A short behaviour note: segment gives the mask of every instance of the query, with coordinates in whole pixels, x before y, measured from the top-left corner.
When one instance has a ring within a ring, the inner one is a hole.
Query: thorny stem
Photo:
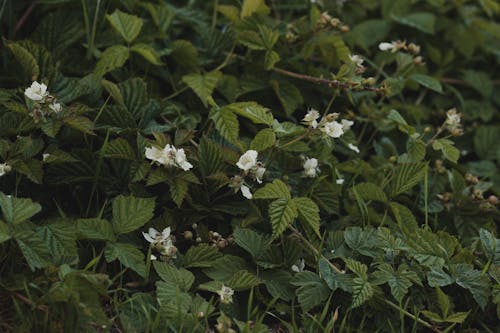
[[[329,265],[336,273],[341,274],[345,273],[341,270],[331,262],[316,249],[313,244],[310,243],[298,230],[292,226],[287,227],[293,231],[294,235],[296,235],[304,244],[308,246],[315,255],[326,261]],[[428,322],[407,311],[388,300],[384,298],[384,302],[390,306],[396,309],[406,316],[413,319],[415,321],[437,333],[441,333],[441,330],[440,330]]]
[[[344,89],[354,89],[362,91],[370,91],[379,93],[383,92],[381,88],[366,86],[359,83],[353,82],[342,82],[338,80],[333,80],[301,74],[275,67],[273,70],[274,71],[281,74],[299,79],[310,82],[318,84],[326,85],[330,87]]]

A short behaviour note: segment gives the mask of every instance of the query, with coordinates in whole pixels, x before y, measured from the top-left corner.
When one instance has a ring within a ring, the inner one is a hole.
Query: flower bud
[[[343,25],[340,27],[340,31],[343,32],[349,32],[350,30],[349,26],[345,25]]]
[[[188,240],[191,240],[193,237],[193,233],[191,231],[187,230],[184,233],[184,238]]]
[[[499,201],[498,197],[494,195],[490,195],[488,198],[488,202],[492,205],[498,205]]]

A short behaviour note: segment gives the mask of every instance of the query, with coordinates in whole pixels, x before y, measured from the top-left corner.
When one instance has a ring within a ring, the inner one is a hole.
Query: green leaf
[[[10,239],[11,238],[8,226],[7,224],[0,220],[0,244]]]
[[[74,117],[67,117],[63,120],[65,124],[78,130],[84,133],[92,135],[96,135],[93,131],[94,127],[94,123],[89,119],[85,117],[81,116],[78,116]]]
[[[108,142],[104,148],[104,156],[108,158],[120,159],[131,160],[135,160],[136,156],[134,151],[130,144],[123,138],[118,138],[109,142]]]
[[[272,202],[269,206],[269,215],[273,232],[272,237],[275,238],[281,235],[286,229],[294,220],[298,216],[297,208],[293,200],[291,200],[288,198],[281,198]]]
[[[18,43],[14,42],[11,42],[4,40],[5,45],[9,48],[19,64],[20,64],[24,72],[24,76],[29,80],[37,80],[40,73],[40,70],[37,59],[25,48]]]
[[[279,54],[276,52],[271,50],[267,50],[265,54],[265,61],[264,59],[265,68],[266,70],[270,70],[274,68],[274,66],[278,61],[279,63],[280,58]]]
[[[391,17],[396,21],[401,24],[411,27],[415,28],[425,33],[434,34],[435,30],[436,17],[434,14],[425,12],[418,12],[410,14],[404,16],[397,16],[393,14]]]
[[[263,14],[265,15],[269,13],[269,9],[266,5],[264,0],[244,0],[243,3],[240,15],[241,15],[241,19],[256,13]]]
[[[471,85],[471,87],[479,93],[486,99],[490,98],[493,92],[493,83],[488,74],[484,72],[482,72],[471,70],[465,70],[464,73],[464,80]]]
[[[106,220],[97,218],[91,218],[87,219],[78,219],[76,223],[77,227],[78,239],[86,239],[101,240],[114,241],[116,237],[115,236],[112,226],[110,222]]]
[[[382,188],[375,184],[366,182],[368,183],[362,183],[354,186],[352,189],[354,191],[364,200],[369,200],[382,202],[386,202],[389,200],[388,199]]]
[[[240,102],[238,103],[233,103],[225,106],[221,109],[227,109],[236,114],[246,118],[250,120],[256,124],[264,124],[270,126],[273,124],[274,119],[270,110],[254,102]]]
[[[339,202],[340,186],[336,186],[331,183],[327,181],[323,181],[313,188],[312,198],[319,206],[323,210],[330,214],[338,214],[339,210]]]
[[[255,150],[259,152],[263,151],[268,148],[273,147],[276,141],[276,136],[273,130],[269,128],[265,128],[257,133],[254,138],[251,142],[250,145],[250,149]]]
[[[141,18],[136,16],[125,13],[117,9],[110,15],[106,15],[107,20],[109,21],[112,26],[122,37],[128,44],[131,44],[139,34],[143,26],[143,22]]]
[[[76,244],[76,240],[75,225],[67,223],[60,222],[58,223],[53,223],[42,226],[36,229],[37,234],[41,237],[46,244],[52,257],[52,261],[58,264],[75,264],[78,260],[78,256]]]
[[[414,81],[423,86],[436,92],[441,93],[443,92],[442,89],[441,83],[436,79],[430,76],[423,74],[411,74],[410,79],[414,80]]]
[[[143,43],[136,43],[138,44],[134,44],[131,48],[131,51],[136,53],[140,55],[150,63],[154,65],[160,66],[164,65],[160,58],[160,54],[151,46]]]
[[[6,195],[0,191],[0,206],[2,209],[4,220],[9,223],[16,224],[23,222],[29,219],[36,214],[41,211],[42,207],[37,203],[35,203],[30,199],[17,198],[10,195]]]
[[[191,287],[195,280],[195,276],[189,271],[183,268],[177,268],[169,263],[154,261],[153,265],[155,270],[162,280],[167,282],[171,282],[177,286],[183,291],[188,291]]]
[[[454,145],[453,141],[443,138],[434,141],[432,145],[433,149],[438,150],[440,150],[445,158],[454,163],[458,163],[457,162],[460,156],[460,152]]]
[[[477,155],[482,159],[488,159],[493,160],[497,158],[497,153],[498,142],[500,142],[500,126],[479,126],[476,131],[473,139],[474,145],[474,150]]]
[[[172,199],[179,208],[181,206],[184,199],[188,193],[188,189],[189,185],[187,181],[178,177],[176,177],[173,182],[170,183],[170,193],[172,197]]]
[[[271,243],[271,239],[266,235],[264,235],[250,229],[237,227],[234,229],[233,236],[234,234],[236,244],[244,249],[249,253],[255,258],[259,258],[264,253]]]
[[[483,274],[480,270],[473,269],[472,265],[466,264],[457,264],[456,266],[452,266],[452,274],[456,279],[456,283],[460,286],[466,289],[471,293],[473,297],[483,310],[488,304],[490,293],[490,281],[487,275]]]
[[[171,282],[158,281],[156,282],[158,303],[162,306],[163,312],[167,314],[172,313],[187,313],[190,307],[192,302],[191,297],[188,293],[180,291],[180,288]]]
[[[102,76],[107,73],[115,69],[120,68],[125,64],[129,57],[129,50],[127,47],[120,45],[114,45],[109,47],[102,53],[100,58],[96,65],[94,72],[97,75]]]
[[[204,268],[211,267],[214,261],[222,256],[217,247],[213,247],[206,244],[202,244],[190,247],[186,253],[183,258],[184,262],[184,266],[187,268],[192,267],[199,267]]]
[[[199,145],[198,152],[198,158],[200,170],[204,177],[214,174],[222,170],[223,164],[223,156],[222,151],[218,145],[213,141],[205,137],[201,141]]]
[[[374,292],[372,284],[365,279],[357,277],[352,280],[352,302],[351,307],[354,308],[359,307],[373,296]]]
[[[307,225],[315,232],[318,237],[322,237],[319,230],[320,226],[320,221],[319,208],[314,201],[309,198],[305,197],[300,197],[298,198],[294,198],[293,200],[298,211],[298,216],[302,223]]]
[[[408,289],[412,286],[414,282],[420,283],[420,280],[417,274],[413,271],[411,271],[407,265],[403,264],[400,265],[396,272],[389,264],[383,264],[378,267],[377,276],[383,280],[383,281],[388,283],[391,289],[391,292],[395,299],[400,303],[402,302],[404,296],[408,293]]]
[[[31,270],[48,266],[50,263],[50,257],[51,259],[50,251],[47,245],[43,240],[37,233],[32,230],[26,229],[25,228],[14,231],[13,236],[17,243]]]
[[[124,266],[133,270],[141,276],[145,278],[147,274],[145,262],[145,257],[143,253],[133,245],[126,243],[107,243],[104,253],[107,262],[111,262],[118,259],[120,263]]]
[[[482,246],[488,258],[492,260],[493,263],[500,263],[500,240],[498,240],[494,237],[492,233],[485,229],[480,229],[479,234]]]
[[[188,85],[196,94],[200,99],[205,107],[209,105],[214,105],[214,101],[212,97],[213,92],[219,81],[222,77],[222,73],[219,71],[213,71],[206,74],[192,74],[186,75],[182,77],[182,81]]]
[[[318,275],[311,272],[298,272],[293,278],[290,282],[292,285],[299,286],[296,292],[298,300],[304,312],[306,312],[310,310],[314,307],[321,304],[328,298],[329,294],[329,290],[328,288]]]
[[[291,116],[304,102],[303,96],[298,88],[294,85],[287,81],[283,81],[271,80],[270,84],[279,100],[285,111],[286,115]]]
[[[249,289],[258,285],[262,282],[258,277],[251,273],[246,270],[239,270],[225,283],[230,287],[235,290],[244,290]]]
[[[452,323],[456,323],[460,324],[464,322],[468,316],[470,312],[470,311],[466,312],[457,312],[448,316],[443,320],[446,322]]]
[[[426,163],[421,162],[419,163],[402,163],[397,165],[394,173],[394,177],[391,183],[391,197],[394,197],[402,193],[406,192],[412,188],[424,179],[425,174],[426,170]]]
[[[128,233],[141,227],[152,218],[155,205],[155,198],[138,198],[131,196],[126,196],[120,195],[113,201],[113,218],[112,222],[114,231],[119,234]]]
[[[365,49],[367,49],[379,41],[381,41],[389,32],[391,27],[391,23],[389,21],[381,19],[371,19],[369,20],[364,20],[353,28],[351,33],[352,39],[355,43]]]
[[[232,143],[238,143],[239,127],[239,123],[237,117],[230,109],[224,108],[214,108],[210,113],[210,118],[214,121],[215,127],[218,131],[222,137]]]
[[[269,183],[264,186],[256,191],[253,196],[254,199],[281,199],[279,198],[291,199],[290,191],[285,183],[279,179],[275,179],[272,183]]]

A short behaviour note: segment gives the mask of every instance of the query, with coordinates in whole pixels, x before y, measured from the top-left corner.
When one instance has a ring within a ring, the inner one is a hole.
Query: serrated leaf
[[[286,114],[290,117],[304,102],[303,97],[299,89],[294,85],[287,81],[281,81],[271,80],[270,84],[272,88],[284,109]]]
[[[153,264],[155,270],[162,280],[173,283],[177,286],[183,291],[188,291],[191,287],[195,280],[195,276],[189,271],[183,268],[178,268],[168,263],[155,261]]]
[[[36,214],[41,211],[42,207],[38,203],[34,203],[31,199],[17,198],[10,195],[6,195],[0,191],[0,207],[2,208],[3,216],[4,220],[9,223],[16,224],[23,222],[29,219]]]
[[[136,16],[125,13],[117,9],[110,15],[106,15],[107,20],[109,21],[112,26],[122,37],[127,43],[131,44],[139,34],[143,26],[143,22],[141,18]]]
[[[111,262],[118,259],[120,263],[124,266],[133,270],[137,273],[142,277],[146,277],[147,274],[145,262],[145,257],[143,253],[133,245],[126,243],[114,243],[108,242],[105,248],[104,254],[107,262]]]
[[[120,45],[114,45],[109,47],[102,53],[100,58],[96,65],[94,72],[97,75],[102,76],[107,73],[115,69],[120,68],[125,64],[129,57],[129,50],[127,47]]]
[[[9,48],[12,53],[21,66],[24,72],[24,76],[29,80],[37,80],[40,73],[40,69],[37,60],[32,53],[31,53],[19,43],[11,42],[4,40],[5,45]]]
[[[199,245],[190,247],[186,253],[183,258],[184,262],[184,266],[187,268],[192,267],[198,267],[205,268],[213,266],[213,262],[222,256],[217,247],[213,247],[206,244],[201,244]]]
[[[119,195],[113,202],[113,218],[112,222],[113,228],[117,234],[127,233],[139,229],[152,218],[155,205],[155,198],[138,198],[131,196],[127,196]]]
[[[0,244],[12,238],[11,237],[9,230],[8,225],[1,220],[0,221]]]
[[[434,141],[432,145],[433,149],[438,150],[440,150],[445,158],[454,163],[458,163],[457,162],[460,156],[460,152],[454,145],[453,141],[443,138]]]
[[[78,261],[78,256],[76,244],[76,239],[75,226],[72,224],[61,222],[59,223],[51,223],[37,228],[36,231],[40,238],[44,241],[48,248],[52,257],[52,262],[59,264],[73,264]]]
[[[417,13],[412,13],[405,16],[397,16],[393,14],[392,17],[394,20],[401,24],[412,27],[429,34],[434,34],[435,28],[436,17],[434,14],[425,12],[415,12]]]
[[[270,126],[272,125],[274,119],[269,109],[262,106],[254,102],[239,102],[237,103],[233,103],[225,106],[221,109],[227,109],[234,113],[238,115],[246,118],[250,120],[256,124],[264,124]]]
[[[426,163],[401,163],[396,166],[394,173],[394,177],[391,183],[391,197],[394,197],[409,190],[422,181],[425,175],[426,170]]]
[[[352,189],[354,191],[364,200],[369,200],[383,202],[387,202],[388,200],[387,196],[380,186],[376,185],[377,184],[370,183],[366,182],[368,183],[362,183],[354,186]]]
[[[134,160],[136,156],[134,151],[130,144],[124,138],[118,138],[109,142],[108,142],[104,148],[104,156],[108,158],[122,159],[129,160]]]
[[[298,216],[302,223],[307,225],[315,232],[318,237],[321,237],[320,230],[319,232],[320,222],[319,208],[316,203],[309,198],[305,197],[299,197],[293,199],[298,211]]]
[[[77,227],[77,234],[79,239],[88,239],[101,240],[114,241],[116,237],[115,236],[112,226],[110,222],[106,220],[97,218],[91,218],[89,219],[78,219],[76,223]]]
[[[235,273],[225,284],[235,290],[244,290],[249,289],[258,285],[262,282],[258,277],[246,270],[240,270]]]
[[[366,280],[359,277],[357,277],[352,280],[352,303],[350,307],[355,308],[360,306],[372,297],[374,292],[372,284]]]
[[[423,74],[413,74],[410,76],[410,80],[411,79],[423,86],[436,92],[441,93],[443,92],[442,87],[440,81],[430,76]]]
[[[136,43],[131,47],[131,51],[136,53],[140,55],[150,63],[154,65],[160,66],[164,65],[160,58],[160,54],[151,46],[143,43]]]
[[[250,144],[250,149],[255,150],[259,152],[263,151],[268,148],[272,147],[275,144],[276,140],[276,136],[273,130],[269,128],[267,128],[258,132]]]
[[[269,206],[269,211],[268,209],[271,224],[273,232],[273,238],[280,236],[293,221],[297,217],[298,213],[297,208],[294,202],[288,198],[281,198],[272,202]]]
[[[493,160],[497,158],[496,149],[500,140],[500,126],[479,126],[476,131],[473,139],[474,145],[474,150],[481,159],[488,159]]]
[[[50,264],[50,251],[48,247],[38,234],[31,230],[21,230],[13,234],[13,236],[19,247],[31,270],[45,267]]]
[[[212,96],[213,92],[219,81],[222,77],[222,73],[219,71],[214,71],[204,74],[192,74],[186,75],[182,77],[182,81],[188,85],[196,94],[200,99],[205,107],[209,105],[213,105],[214,103]]]
[[[259,258],[264,253],[271,243],[271,239],[266,235],[264,235],[250,229],[235,227],[233,234],[234,235],[236,244],[243,248],[255,258]]]
[[[73,117],[68,117],[63,119],[63,122],[67,125],[76,129],[84,133],[92,135],[96,135],[93,131],[94,127],[94,123],[89,119],[85,117],[81,116],[71,116]]]
[[[174,182],[170,182],[170,186],[169,188],[172,199],[179,208],[182,204],[182,203],[188,192],[188,182],[178,177],[177,177],[172,181]]]
[[[291,198],[290,191],[285,183],[279,179],[275,179],[272,183],[269,183],[264,186],[256,191],[253,196],[254,199],[278,199],[282,198],[289,199]]]
[[[253,14],[258,13],[265,14],[269,13],[269,9],[266,5],[264,0],[244,0],[242,6],[241,12],[240,14],[241,18],[244,18]]]
[[[329,290],[325,283],[320,279],[318,275],[311,272],[300,272],[295,275],[291,281],[291,284],[299,287],[296,292],[298,300],[304,312],[308,311],[314,307],[323,303],[325,299],[327,299],[329,295]]]
[[[204,177],[214,174],[222,170],[223,163],[223,157],[222,152],[219,146],[213,141],[207,138],[203,138],[199,144],[198,153],[198,157],[200,170]]]
[[[238,143],[239,127],[239,123],[236,115],[230,110],[226,108],[214,108],[210,113],[210,118],[214,121],[215,127],[218,131],[222,137],[232,143]]]

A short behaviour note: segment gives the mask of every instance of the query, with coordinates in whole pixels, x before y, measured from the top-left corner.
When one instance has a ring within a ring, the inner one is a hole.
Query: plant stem
[[[293,72],[276,67],[272,70],[281,74],[292,77],[302,80],[318,84],[326,85],[333,88],[348,89],[355,89],[361,91],[369,91],[381,93],[382,89],[375,87],[365,86],[359,83],[355,82],[342,82],[338,80],[334,80],[326,79],[320,77],[316,77],[302,74]]]

